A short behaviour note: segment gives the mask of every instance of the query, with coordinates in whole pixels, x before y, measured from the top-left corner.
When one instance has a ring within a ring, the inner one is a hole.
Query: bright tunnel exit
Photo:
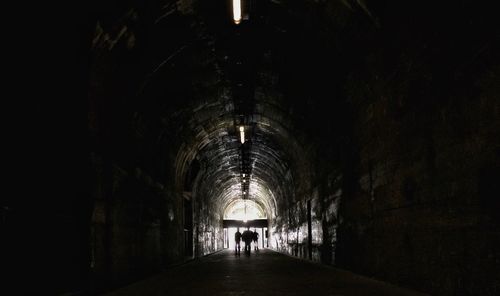
[[[224,230],[224,248],[228,248],[235,251],[236,244],[234,238],[235,238],[235,234],[238,229],[237,227],[230,227],[225,229]],[[259,249],[266,248],[268,245],[268,241],[267,237],[268,227],[248,227],[253,232],[258,232],[258,237],[257,244]],[[239,227],[240,234],[247,229],[246,227]],[[252,242],[252,251],[255,246],[255,242]],[[243,249],[244,243],[242,240],[241,245],[242,251]]]
[[[224,214],[224,219],[244,221],[245,222],[250,220],[261,219],[267,219],[265,212],[260,205],[258,205],[255,201],[251,200],[237,199],[239,200],[234,201],[228,205]]]
[[[229,222],[224,228],[224,247],[226,248],[235,249],[235,234],[239,227],[240,233],[243,233],[247,228],[253,232],[258,232],[258,240],[256,243],[252,242],[252,249],[254,249],[256,244],[258,248],[263,248],[267,246],[267,234],[268,230],[267,223],[267,217],[266,212],[261,205],[253,200],[245,199],[237,199],[228,204],[224,212],[224,218],[225,222]],[[243,240],[241,246],[244,246]]]

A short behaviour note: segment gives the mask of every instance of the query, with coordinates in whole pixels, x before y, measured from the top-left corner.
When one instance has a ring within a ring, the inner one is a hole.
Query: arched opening
[[[224,236],[224,248],[229,248],[231,249],[235,247],[235,235],[237,231],[241,232],[244,230],[249,229],[254,232],[258,232],[258,239],[256,243],[258,247],[264,247],[268,246],[267,234],[268,232],[268,219],[265,208],[254,200],[244,199],[237,199],[227,204],[224,210],[223,220]]]
[[[267,219],[266,214],[262,207],[259,204],[252,200],[243,199],[239,199],[229,203],[224,212],[224,220],[237,220],[241,221],[246,222],[250,220]]]

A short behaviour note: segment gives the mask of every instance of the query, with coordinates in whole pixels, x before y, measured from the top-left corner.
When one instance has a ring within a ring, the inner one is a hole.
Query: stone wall
[[[270,246],[281,252],[345,268],[356,272],[439,295],[493,295],[498,293],[499,194],[499,71],[494,20],[485,7],[465,1],[455,4],[390,1],[274,1],[266,6],[263,25],[251,41],[261,43],[245,49],[252,54],[251,93],[255,90],[252,119],[258,133],[253,149],[254,171],[266,196],[271,216]],[[199,153],[204,181],[192,190],[194,256],[203,256],[222,248],[221,209],[237,190],[234,175],[238,170],[238,141],[233,132],[234,106],[227,82],[221,76],[239,48],[224,39],[214,46],[216,37],[231,35],[223,29],[224,5],[193,1],[159,1],[146,4],[135,1],[103,5],[97,8],[91,48],[89,107],[90,152],[92,187],[91,202],[81,198],[92,214],[90,246],[92,276],[96,290],[103,290],[134,281],[186,260],[183,220],[184,171]],[[71,207],[66,205],[62,221],[72,221]],[[194,4],[203,7],[194,15]],[[179,151],[186,152],[180,164]],[[84,221],[79,229],[88,229]],[[55,219],[49,226],[59,225]],[[45,128],[37,127],[41,135]]]
[[[498,133],[499,103],[493,81],[499,77],[486,74],[468,78],[475,82],[465,85],[457,81],[447,85],[433,85],[431,80],[422,85],[419,81],[419,95],[408,89],[415,82],[415,78],[402,75],[397,87],[386,87],[373,102],[361,104],[357,133],[359,141],[359,172],[356,191],[342,199],[341,215],[344,221],[340,229],[339,244],[343,248],[339,255],[339,264],[356,271],[443,295],[491,295],[498,291],[497,280],[491,271],[498,268],[498,252],[495,247],[499,242],[498,223],[490,210],[499,207],[493,196],[498,196],[498,187],[489,180],[499,177]]]
[[[312,187],[295,190],[296,195],[289,204],[290,211],[280,210],[280,217],[275,221],[274,248],[283,252],[307,258],[307,245],[303,239],[307,234],[306,203],[309,199],[314,204],[312,226],[314,244],[320,252],[312,258],[363,274],[438,295],[494,295],[498,293],[499,244],[498,203],[500,171],[499,140],[499,88],[498,47],[494,45],[495,31],[494,18],[485,7],[466,2],[456,5],[443,2],[430,9],[426,3],[409,3],[403,7],[394,1],[359,3],[348,7],[347,3],[327,2],[298,5],[292,13],[303,26],[288,28],[290,39],[283,47],[279,60],[284,60],[282,68],[293,61],[295,71],[283,70],[281,88],[299,126],[307,130],[307,140],[303,141],[304,150],[313,152],[302,157],[316,160],[311,178]],[[320,240],[316,240],[320,221],[323,233]]]
[[[181,149],[189,150],[198,143],[190,122],[194,116],[194,103],[200,97],[207,98],[206,91],[217,78],[210,55],[209,38],[203,39],[197,22],[192,16],[192,1],[156,1],[149,6],[134,1],[125,3],[107,3],[95,8],[95,30],[91,45],[89,101],[90,157],[92,164],[91,180],[93,208],[90,243],[91,255],[90,267],[93,291],[100,292],[130,283],[159,272],[171,266],[220,250],[223,246],[220,216],[215,215],[214,206],[206,201],[207,197],[191,193],[193,220],[191,233],[192,243],[186,241],[184,225],[185,214],[184,203],[185,194],[184,181],[185,173],[177,161],[177,154]],[[171,59],[178,64],[177,68],[168,63]],[[187,243],[194,249],[187,252]]]

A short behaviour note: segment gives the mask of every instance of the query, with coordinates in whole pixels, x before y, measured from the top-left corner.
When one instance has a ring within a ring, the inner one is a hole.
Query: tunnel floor
[[[297,259],[269,250],[253,251],[249,258],[242,253],[240,257],[236,257],[232,251],[225,250],[220,252],[171,269],[159,275],[114,291],[106,295],[241,295],[328,295],[332,296],[349,295],[427,295],[421,293],[397,287],[383,282],[377,281],[345,271]]]

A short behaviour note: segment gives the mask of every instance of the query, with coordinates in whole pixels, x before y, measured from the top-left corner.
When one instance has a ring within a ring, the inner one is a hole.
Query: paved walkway
[[[120,289],[107,295],[111,296],[126,295],[160,296],[171,295],[225,295],[229,296],[246,295],[284,295],[288,296],[299,295],[327,295],[331,296],[350,295],[396,295],[400,296],[409,295],[425,295],[412,291],[403,289],[381,282],[356,275],[352,273],[294,258],[268,250],[262,250],[257,253],[253,252],[249,258],[243,254],[238,258],[231,251],[226,250],[171,269],[161,274],[151,278]]]

